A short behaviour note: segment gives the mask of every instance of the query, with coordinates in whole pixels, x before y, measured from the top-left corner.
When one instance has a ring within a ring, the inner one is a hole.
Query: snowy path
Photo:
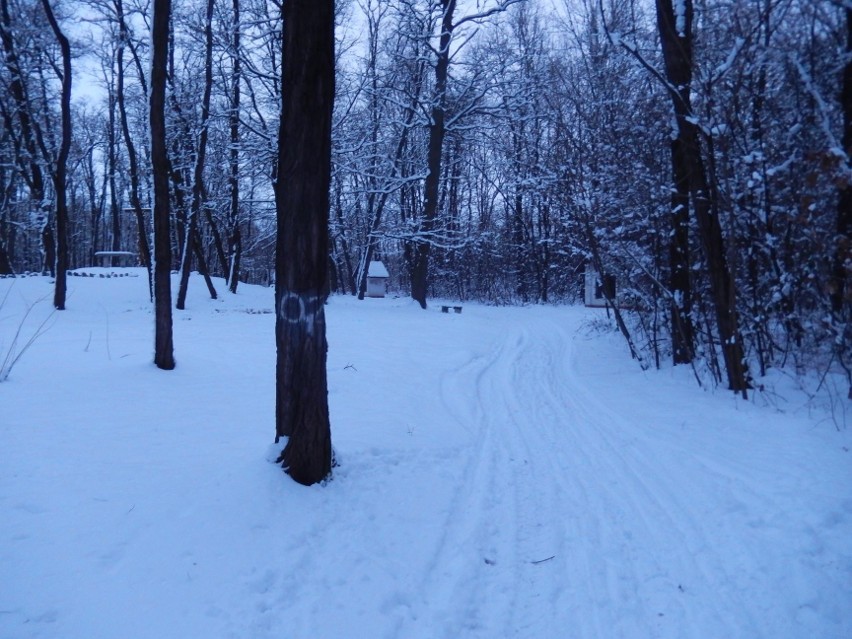
[[[268,291],[247,287],[242,296],[213,303],[196,290],[191,312],[176,320],[178,370],[167,376],[149,367],[148,313],[128,283],[78,284],[78,309],[92,294],[91,312],[68,312],[0,389],[0,638],[242,639],[380,637],[390,639],[524,638],[617,639],[846,639],[852,635],[852,465],[849,433],[824,422],[698,390],[686,371],[639,372],[615,335],[588,334],[589,311],[575,308],[489,308],[469,305],[459,317],[424,312],[394,300],[365,304],[335,297],[330,308],[329,387],[335,445],[342,463],[330,485],[305,489],[287,480],[258,450],[269,440],[273,366]],[[44,369],[62,372],[64,384],[40,384]],[[69,406],[66,419],[55,419],[55,406]]]
[[[841,593],[852,594],[849,555],[840,566],[823,556],[819,536],[824,533],[794,519],[798,510],[787,513],[783,499],[802,507],[806,498],[791,496],[802,473],[819,473],[818,466],[792,465],[796,452],[766,441],[770,456],[736,446],[736,440],[717,446],[718,457],[705,449],[714,437],[679,443],[669,427],[652,436],[618,407],[648,403],[648,396],[625,398],[611,391],[612,405],[600,397],[613,380],[585,372],[574,351],[579,325],[564,314],[558,319],[531,320],[510,331],[492,358],[474,363],[446,387],[445,401],[454,407],[460,422],[478,424],[478,440],[445,525],[447,531],[424,585],[424,591],[444,593],[419,634],[408,629],[399,636],[636,637],[753,637],[810,636],[808,622],[848,619],[849,611]],[[663,404],[652,407],[656,418],[683,418]],[[840,498],[838,518],[848,524],[852,500]],[[753,486],[754,471],[766,473],[765,481]],[[827,580],[807,595],[814,580]]]

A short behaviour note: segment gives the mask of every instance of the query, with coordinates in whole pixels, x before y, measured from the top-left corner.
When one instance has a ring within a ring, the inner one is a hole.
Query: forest
[[[586,270],[617,286],[601,286],[610,315],[643,369],[672,363],[692,366],[699,384],[719,384],[746,396],[771,367],[801,375],[838,376],[852,394],[852,3],[842,0],[340,0],[335,5],[335,84],[329,201],[329,292],[364,297],[369,262],[380,259],[390,271],[392,290],[425,306],[430,298],[473,300],[495,305],[574,303],[580,299]],[[169,22],[158,33],[148,0],[0,0],[0,276],[49,272],[61,287],[67,270],[118,260],[124,252],[153,275],[155,167],[164,168],[170,208],[162,259],[182,275],[176,303],[181,308],[190,272],[226,278],[228,291],[218,291],[207,277],[211,296],[237,293],[239,283],[272,284],[277,236],[275,196],[282,97],[282,4],[273,0],[173,0]],[[165,40],[165,160],[152,155],[152,50],[159,33]]]

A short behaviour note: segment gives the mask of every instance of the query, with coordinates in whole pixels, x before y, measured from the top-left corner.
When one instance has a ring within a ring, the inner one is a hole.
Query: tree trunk
[[[336,217],[339,227],[340,244],[342,252],[341,265],[335,261],[335,266],[340,274],[339,279],[339,291],[345,294],[347,285],[352,295],[357,295],[356,277],[356,273],[353,272],[349,245],[346,236],[341,194],[342,187],[338,184],[335,190],[336,197],[335,212]],[[332,238],[332,251],[336,257],[337,252],[336,245],[336,240]]]
[[[43,256],[42,273],[47,273],[52,277],[56,277],[56,254],[57,256],[55,237],[53,227],[52,217],[48,212],[45,216],[41,231],[41,235],[43,251]]]
[[[411,271],[411,297],[418,302],[423,309],[427,308],[426,300],[428,284],[429,255],[438,207],[438,197],[442,158],[443,143],[446,131],[445,124],[446,90],[449,66],[450,48],[454,25],[453,16],[457,0],[440,0],[443,11],[435,72],[435,88],[434,99],[431,111],[427,157],[427,175],[424,187],[424,202],[423,221],[419,229],[421,237],[415,238]]]
[[[692,27],[693,9],[692,0],[677,0],[677,13],[671,0],[656,0],[657,18],[663,57],[678,129],[678,140],[688,174],[689,190],[703,248],[722,350],[730,389],[746,395],[749,383],[742,342],[737,323],[735,290],[725,254],[725,244],[715,205],[715,191],[708,182],[700,145],[700,134],[692,112],[690,98],[692,74]]]
[[[197,227],[202,205],[203,196],[203,174],[206,156],[206,151],[208,136],[209,114],[213,79],[212,62],[213,46],[212,23],[214,4],[213,0],[207,0],[207,8],[205,22],[205,81],[201,107],[201,127],[193,177],[191,208],[187,222],[185,241],[181,262],[181,274],[176,306],[180,310],[184,310],[192,261],[193,248],[196,243],[200,244]],[[210,296],[215,300],[217,296],[214,288]],[[208,289],[212,284],[208,277]]]
[[[121,227],[119,195],[116,181],[117,163],[116,125],[115,121],[116,101],[111,79],[108,100],[108,138],[107,143],[108,149],[107,156],[109,177],[110,199],[110,208],[112,227],[112,240],[110,248],[113,252],[121,251]],[[115,266],[117,262],[116,256],[110,256],[110,266]]]
[[[153,271],[155,323],[155,364],[161,369],[170,370],[175,367],[173,347],[170,274],[171,266],[169,179],[169,164],[166,143],[165,98],[171,0],[154,0],[153,4],[150,102],[151,156],[154,191],[154,267]]]
[[[140,185],[139,170],[136,150],[130,131],[125,102],[124,79],[124,45],[129,38],[124,16],[122,0],[115,0],[115,5],[119,29],[119,44],[117,52],[117,80],[116,95],[122,132],[127,151],[130,182],[130,202],[137,223],[139,257],[141,264],[146,267],[149,281],[149,290],[153,293],[153,277],[151,253],[144,213],[142,207],[140,197]],[[140,76],[140,82],[144,84],[144,76]]]
[[[852,168],[849,163],[848,159],[852,154],[852,56],[852,9],[845,9],[847,37],[846,46],[846,62],[844,66],[841,97],[841,104],[843,112],[843,129],[842,144],[848,160],[844,168],[847,180],[841,182],[837,211],[836,240],[830,295],[831,310],[836,323],[843,331],[835,351],[846,373],[849,384],[848,398],[852,400],[852,376],[848,362],[850,335],[852,331],[852,288],[850,284],[850,274],[852,274],[852,185],[848,177]]]
[[[227,276],[228,288],[231,293],[236,293],[239,280],[239,274],[242,245],[240,229],[239,200],[239,146],[240,142],[239,125],[241,89],[240,42],[241,29],[240,20],[240,0],[233,0],[232,68],[231,87],[231,100],[229,117],[230,139],[230,172],[229,179],[230,201]]]
[[[327,292],[329,193],[331,170],[331,118],[334,96],[334,0],[288,0],[284,4],[284,39],[282,70],[282,104],[275,194],[278,226],[276,250],[276,333],[277,355],[276,390],[276,439],[290,437],[278,460],[296,482],[308,485],[321,481],[331,473],[332,457],[330,426],[328,413],[326,363],[327,350],[324,304]]]
[[[839,320],[843,321],[844,308],[848,317],[850,307],[852,307],[852,289],[849,284],[849,275],[852,270],[852,184],[848,179],[841,182],[837,211],[836,233],[837,239],[834,258],[832,283],[830,289],[830,294],[832,311]],[[841,104],[843,112],[843,130],[842,143],[848,159],[852,154],[852,9],[847,8],[845,12],[846,18],[846,62],[844,66],[841,95]],[[848,164],[844,168],[847,176],[852,169]]]
[[[55,193],[56,253],[54,307],[58,310],[64,310],[66,301],[68,258],[67,232],[68,221],[67,192],[66,188],[67,162],[71,145],[72,130],[71,115],[71,99],[72,77],[70,44],[67,38],[62,32],[56,20],[48,0],[42,0],[42,4],[61,51],[62,63],[61,96],[60,102],[61,116],[61,140],[58,157],[56,158],[53,179]]]
[[[15,273],[12,267],[10,258],[4,242],[2,238],[0,238],[0,275],[11,275]]]
[[[193,249],[198,266],[198,270],[205,281],[211,299],[218,299],[217,292],[210,276],[209,268],[204,254],[203,245],[200,233],[196,227],[193,233]]]
[[[671,159],[673,178],[673,187],[671,201],[671,232],[669,244],[670,270],[670,289],[673,297],[670,308],[671,314],[672,355],[674,365],[692,363],[694,352],[694,331],[691,317],[692,301],[689,254],[689,172],[684,155],[683,142],[679,137],[671,142]]]

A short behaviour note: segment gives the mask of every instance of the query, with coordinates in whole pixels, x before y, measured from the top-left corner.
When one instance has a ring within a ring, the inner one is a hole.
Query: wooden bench
[[[463,306],[458,306],[442,305],[441,308],[441,312],[444,313],[449,313],[450,308],[452,308],[456,314],[460,314],[462,311]]]

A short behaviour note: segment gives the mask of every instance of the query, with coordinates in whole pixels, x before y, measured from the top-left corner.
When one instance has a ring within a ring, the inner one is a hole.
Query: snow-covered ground
[[[328,485],[302,488],[273,464],[274,344],[271,289],[242,286],[238,295],[211,301],[200,278],[192,279],[187,312],[175,312],[176,371],[162,372],[152,365],[152,318],[143,271],[130,270],[131,278],[69,278],[68,310],[51,316],[48,331],[34,342],[0,387],[0,638],[112,639],[539,638],[849,639],[852,632],[852,437],[823,413],[699,389],[688,370],[639,371],[615,334],[591,330],[589,323],[603,311],[571,307],[493,308],[467,303],[460,315],[421,310],[405,299],[365,300],[333,297],[328,307],[331,432],[340,465]],[[0,334],[0,364],[27,306],[39,299],[22,331],[25,338],[49,312],[52,288],[47,278],[0,279]]]

